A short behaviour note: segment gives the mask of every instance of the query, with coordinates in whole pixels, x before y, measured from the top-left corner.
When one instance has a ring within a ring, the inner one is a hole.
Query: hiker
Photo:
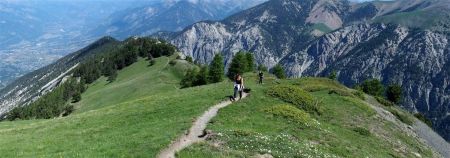
[[[241,100],[242,98],[244,86],[244,81],[243,77],[239,74],[237,74],[235,78],[234,88],[234,92],[233,99],[235,101],[237,97],[237,94],[238,92]]]
[[[262,71],[259,71],[259,75],[258,73],[259,77],[259,84],[263,84],[263,81],[264,75]]]

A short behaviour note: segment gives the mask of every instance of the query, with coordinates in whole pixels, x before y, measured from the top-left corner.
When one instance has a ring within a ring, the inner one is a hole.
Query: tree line
[[[176,52],[176,48],[172,45],[166,42],[148,38],[131,38],[126,40],[113,51],[109,52],[103,52],[86,60],[78,65],[72,72],[72,76],[67,81],[62,83],[52,91],[40,97],[40,98],[28,105],[23,105],[15,108],[8,113],[6,118],[9,120],[24,119],[47,119],[55,117],[68,115],[75,109],[69,101],[73,103],[79,102],[81,99],[81,94],[87,89],[86,84],[92,83],[102,76],[108,77],[108,82],[113,82],[117,76],[117,71],[118,71],[138,61],[138,57],[146,58],[151,61],[155,58],[163,56],[170,56]]]
[[[176,52],[175,46],[163,41],[159,41],[154,39],[148,38],[138,38],[136,39],[130,39],[125,41],[125,44],[115,51],[108,53],[103,55],[97,56],[89,60],[77,67],[74,71],[73,76],[75,77],[79,77],[83,80],[88,84],[93,82],[102,76],[108,77],[108,81],[112,82],[116,79],[117,75],[117,71],[122,69],[134,63],[138,60],[138,57],[147,58],[151,62],[155,58],[163,56],[170,56]]]
[[[224,72],[224,62],[223,57],[220,52],[214,56],[214,58],[209,65],[202,65],[198,64],[198,68],[195,67],[187,71],[180,84],[182,88],[204,85],[211,83],[215,83],[223,81],[224,73],[229,79],[234,80],[234,77],[238,74],[243,74],[247,72],[251,72],[255,70],[263,71],[267,71],[267,67],[261,64],[256,67],[255,59],[252,53],[243,51],[239,51],[241,52],[236,53],[233,58],[226,74]],[[277,65],[272,69],[272,73],[276,76],[281,79],[286,78],[285,72],[281,65]],[[193,62],[191,57],[187,57],[186,60],[192,63]]]
[[[70,78],[55,89],[51,92],[44,95],[29,105],[14,108],[14,109],[7,114],[7,119],[12,121],[18,119],[49,119],[61,115],[66,116],[70,114],[74,109],[73,105],[68,103],[70,100],[74,103],[81,100],[81,95],[86,89],[84,82],[80,82],[73,78]]]

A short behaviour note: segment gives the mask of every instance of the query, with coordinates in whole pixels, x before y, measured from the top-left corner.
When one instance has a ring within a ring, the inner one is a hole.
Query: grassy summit
[[[156,59],[156,65],[149,66],[148,61],[141,59],[136,63],[120,71],[116,80],[110,83],[103,77],[94,82],[82,96],[81,102],[75,104],[75,112],[70,116],[47,120],[31,120],[8,122],[0,122],[0,157],[153,157],[190,127],[194,119],[202,114],[207,109],[223,100],[232,93],[232,83],[229,81],[198,87],[179,89],[179,83],[183,74],[191,65],[184,61],[177,61],[174,65],[169,63],[174,58],[163,57]],[[415,157],[417,153],[424,157],[433,157],[431,150],[414,138],[407,135],[392,123],[380,118],[374,110],[351,90],[331,80],[318,78],[309,78],[286,80],[277,80],[268,76],[265,85],[256,85],[257,74],[244,74],[247,87],[252,88],[252,93],[248,98],[223,109],[219,113],[207,127],[214,132],[214,136],[206,142],[192,146],[178,153],[178,157],[248,157],[260,154],[269,154],[275,157],[302,157],[308,155],[320,157],[363,157],[376,155],[378,157]],[[277,95],[269,95],[268,91],[273,90],[274,86],[293,87],[302,93],[290,94],[289,96],[303,95],[298,98],[310,98],[308,102],[293,100],[283,96],[284,90],[277,91]],[[314,104],[313,110],[308,111],[306,104]],[[321,107],[316,112],[316,107]]]

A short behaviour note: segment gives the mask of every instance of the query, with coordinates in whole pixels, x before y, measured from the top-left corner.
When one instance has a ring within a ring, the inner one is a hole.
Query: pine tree
[[[114,67],[114,69],[112,69],[112,71],[109,75],[107,81],[110,82],[114,82],[116,80],[118,73],[117,75],[117,71]]]
[[[377,79],[368,79],[370,80],[365,80],[361,86],[362,90],[366,93],[375,96],[383,96],[384,88],[383,84]]]
[[[186,57],[186,61],[190,62],[188,63],[193,63],[193,61],[192,57],[188,56]]]
[[[200,70],[195,79],[194,86],[197,86],[204,85],[208,84],[208,67],[206,66],[202,66]]]
[[[386,91],[386,96],[388,100],[392,102],[397,104],[400,103],[402,96],[402,89],[400,85],[396,84],[391,84],[393,85],[389,85]]]
[[[81,101],[81,93],[80,92],[77,92],[73,95],[72,99],[72,103],[76,103],[80,101]]]
[[[336,71],[333,70],[330,74],[328,78],[332,80],[336,80],[337,78],[337,76]]]
[[[238,74],[242,74],[248,70],[247,67],[247,61],[245,53],[241,52],[238,52],[233,58],[229,68],[227,76],[231,79],[232,79]]]
[[[248,52],[245,54],[246,58],[246,65],[247,63],[246,68],[246,72],[252,72],[254,70],[255,66],[253,54],[252,54],[249,52]]]
[[[286,78],[285,72],[283,68],[280,64],[277,64],[273,69],[273,73],[277,78],[282,79]]]
[[[224,69],[223,57],[222,56],[219,52],[218,54],[216,54],[213,60],[210,65],[209,72],[209,77],[208,75],[209,80],[211,83],[215,83],[223,81]]]
[[[182,88],[186,88],[194,86],[194,82],[196,78],[197,74],[197,73],[196,69],[189,69],[186,73],[184,77],[183,78],[180,83],[181,87]]]

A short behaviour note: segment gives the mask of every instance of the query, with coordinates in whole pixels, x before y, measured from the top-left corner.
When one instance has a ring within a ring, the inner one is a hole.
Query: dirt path
[[[175,153],[180,151],[185,148],[195,143],[202,141],[207,137],[205,131],[207,125],[211,119],[217,115],[217,112],[221,109],[233,103],[230,101],[224,101],[210,108],[205,112],[194,122],[192,127],[189,130],[187,134],[180,137],[166,148],[159,153],[158,158],[175,158]],[[243,98],[244,98],[248,95],[244,93]]]

